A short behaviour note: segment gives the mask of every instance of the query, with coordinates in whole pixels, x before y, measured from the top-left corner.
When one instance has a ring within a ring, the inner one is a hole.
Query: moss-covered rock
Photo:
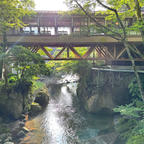
[[[1,88],[0,91],[0,113],[1,113],[3,117],[7,117],[11,119],[18,119],[21,115],[24,110],[27,106],[25,106],[29,104],[26,104],[26,98],[28,102],[29,96],[29,94],[27,93],[16,92],[14,89],[10,88]]]
[[[48,105],[49,101],[49,97],[48,90],[45,88],[36,93],[35,97],[35,101],[33,101],[37,103],[44,108]]]
[[[10,92],[12,93],[8,93],[7,91],[2,91],[0,97],[1,101],[0,99],[0,112],[5,116],[9,116],[11,118],[18,119],[21,114],[23,110],[23,95],[21,93],[17,93],[13,91]]]
[[[130,80],[135,76],[131,73],[124,73],[114,72],[91,71],[88,76],[83,79],[83,77],[81,77],[80,82],[78,86],[77,93],[85,109],[89,112],[96,113],[102,110],[112,112],[113,108],[117,106],[118,105],[125,104],[129,102],[129,93],[128,86],[130,82]]]
[[[33,117],[33,116],[37,116],[39,113],[40,115],[40,113],[42,110],[42,106],[41,106],[37,103],[33,102],[35,103],[32,103],[30,111],[29,110],[29,115]]]

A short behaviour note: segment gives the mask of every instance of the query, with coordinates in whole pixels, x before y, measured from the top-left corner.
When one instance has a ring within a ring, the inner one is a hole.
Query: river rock
[[[12,141],[12,137],[10,136],[8,137],[3,141],[8,142]]]
[[[18,119],[20,116],[23,110],[23,95],[21,93],[13,92],[8,93],[5,89],[5,91],[3,90],[4,91],[0,91],[1,95],[0,96],[0,112],[4,114],[5,115],[6,115],[10,118]],[[5,98],[2,98],[3,97]]]
[[[0,135],[0,144],[4,144],[4,143],[12,141],[11,133],[4,133]]]
[[[119,134],[113,133],[108,133],[110,134],[100,135],[102,136],[97,136],[94,138],[88,140],[88,141],[82,143],[85,144],[114,144],[114,142],[115,142],[118,135]]]
[[[9,137],[9,133],[4,133],[0,135],[0,139],[3,141],[4,140],[8,137]]]
[[[24,137],[25,136],[25,132],[22,130],[21,130],[17,133],[17,137],[20,138]]]
[[[24,127],[25,125],[25,124],[22,120],[19,124],[20,127]]]
[[[46,107],[49,101],[49,98],[48,91],[44,89],[40,91],[36,94],[35,98],[35,102],[38,103],[39,103],[40,106],[45,107]]]
[[[10,131],[13,133],[14,132],[20,131],[19,130],[22,126],[23,125],[25,124],[21,121],[17,120],[18,121],[15,121],[9,124]]]
[[[0,118],[0,123],[4,122],[3,121],[3,118],[1,116]]]
[[[31,106],[31,108],[29,114],[31,116],[36,116],[42,111],[42,107],[37,103],[33,103]]]
[[[26,133],[30,132],[29,131],[29,129],[25,127],[23,127],[22,130]]]
[[[119,105],[125,104],[129,102],[130,98],[129,97],[129,93],[128,86],[131,80],[134,76],[132,73],[128,73],[108,72],[103,72],[91,71],[86,81],[80,80],[80,84],[78,86],[77,92],[82,104],[87,111],[90,112],[95,113],[103,111],[108,112],[113,112],[113,108]]]
[[[21,116],[19,118],[20,120],[24,120],[25,118],[25,114],[21,114]]]
[[[12,142],[6,142],[3,144],[15,144]]]

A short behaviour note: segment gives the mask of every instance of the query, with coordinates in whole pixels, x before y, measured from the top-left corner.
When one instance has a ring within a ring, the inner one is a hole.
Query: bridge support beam
[[[126,63],[126,65],[131,65],[131,63],[127,55],[126,50],[121,44],[121,46],[113,45],[108,46],[100,44],[95,44],[97,45],[93,45],[87,48],[87,51],[82,55],[80,55],[76,48],[70,45],[64,46],[61,49],[56,55],[52,55],[44,46],[38,45],[30,46],[32,47],[27,46],[32,52],[36,53],[41,49],[46,55],[48,57],[43,59],[47,60],[89,60],[93,61],[93,64],[96,61],[105,61],[105,64],[115,65],[115,64],[123,62],[123,64]],[[138,63],[139,62],[143,62],[143,66],[144,64],[144,59],[135,54],[137,56],[133,59]],[[66,55],[63,54],[64,50],[66,53]],[[137,48],[136,50],[139,52],[140,52]],[[81,48],[79,47],[78,47],[79,49]]]

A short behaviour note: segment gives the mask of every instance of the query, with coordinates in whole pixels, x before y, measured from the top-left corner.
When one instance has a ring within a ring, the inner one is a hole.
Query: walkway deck
[[[70,46],[68,45],[75,46],[89,46],[94,45],[98,43],[99,44],[107,44],[122,43],[119,41],[114,39],[109,36],[100,35],[96,36],[83,36],[75,35],[71,36],[67,35],[53,35],[55,36],[47,35],[28,35],[24,34],[26,35],[8,35],[8,42],[10,45],[14,44],[31,45],[29,46],[34,45],[53,46],[56,47]],[[139,36],[132,36],[128,38],[128,40],[129,42],[138,43],[142,42],[142,38]],[[0,44],[2,41],[2,36],[0,36]]]

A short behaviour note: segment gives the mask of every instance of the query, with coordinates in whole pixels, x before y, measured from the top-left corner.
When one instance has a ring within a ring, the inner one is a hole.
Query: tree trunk
[[[3,33],[3,42],[2,51],[3,55],[2,60],[2,77],[1,75],[2,79],[2,81],[3,79],[6,87],[8,83],[7,72],[7,68],[5,56],[7,49],[7,41],[6,30],[4,30]]]
[[[132,67],[134,71],[135,75],[139,90],[140,94],[141,97],[144,102],[144,97],[143,90],[140,78],[136,68],[134,59],[132,55],[131,54],[129,47],[130,47],[127,41],[125,40],[124,39],[123,43],[125,47],[129,58],[130,58],[132,65]]]
[[[136,12],[138,21],[142,24],[143,27],[139,29],[140,31],[143,42],[144,44],[144,33],[143,26],[144,28],[144,23],[141,11],[141,7],[139,1],[140,0],[134,0],[135,2]]]

